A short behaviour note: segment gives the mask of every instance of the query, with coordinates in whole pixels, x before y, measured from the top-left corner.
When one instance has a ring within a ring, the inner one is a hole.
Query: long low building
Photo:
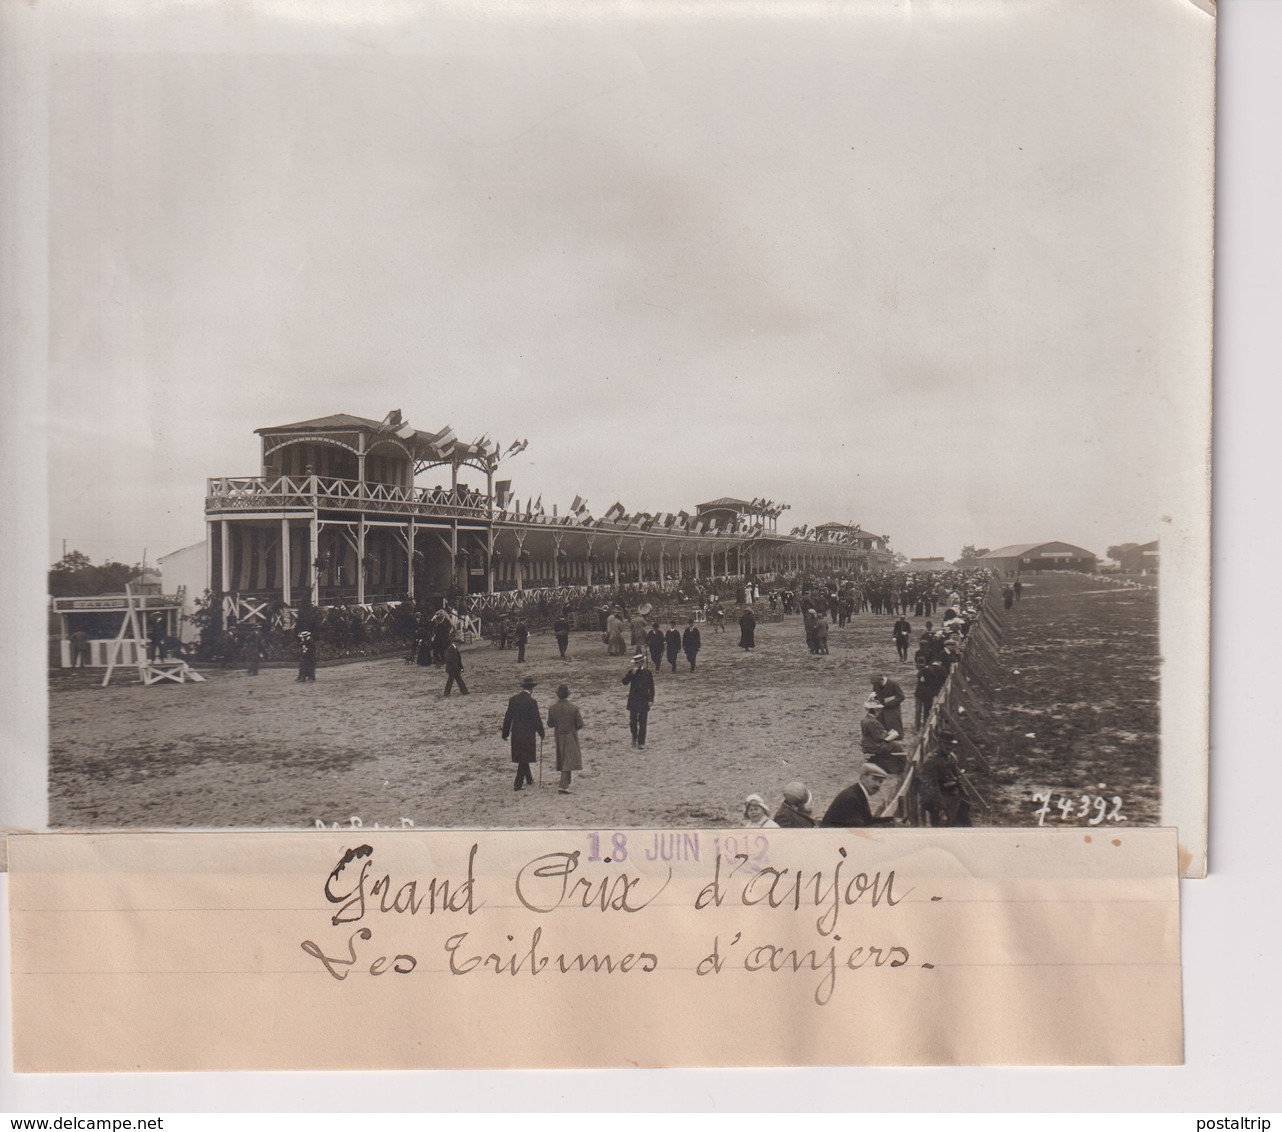
[[[1093,573],[1098,569],[1098,557],[1088,550],[1065,542],[1052,541],[1036,544],[1016,544],[992,550],[979,559],[981,566],[995,570],[1002,579],[1012,579],[1024,574],[1048,570],[1066,570]]]
[[[693,514],[628,514],[619,503],[595,519],[577,498],[565,514],[547,513],[541,500],[520,504],[496,475],[503,460],[526,445],[518,441],[504,451],[487,437],[463,444],[449,428],[429,433],[410,426],[395,411],[382,421],[342,414],[255,430],[261,441],[261,474],[210,478],[206,498],[205,580],[208,590],[226,595],[236,617],[267,603],[357,604],[470,595],[475,609],[495,604],[486,597],[561,586],[612,585],[805,569],[858,573],[892,568],[887,538],[845,523],[780,532],[777,521],[787,506],[767,500],[720,499],[696,506]]]

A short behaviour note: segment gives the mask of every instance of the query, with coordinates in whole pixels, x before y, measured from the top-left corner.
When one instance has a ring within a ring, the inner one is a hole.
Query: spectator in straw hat
[[[900,705],[904,702],[905,695],[899,683],[883,674],[873,677],[872,684],[873,694],[884,708],[881,719],[883,725],[886,729],[895,731],[902,737],[904,730]]]
[[[863,765],[858,781],[842,790],[834,799],[820,822],[821,826],[851,828],[888,824],[894,819],[890,817],[874,817],[870,800],[881,788],[889,776],[884,769],[870,760]]]
[[[773,819],[777,826],[784,828],[813,828],[816,824],[811,811],[813,795],[804,782],[794,781],[785,786],[783,793],[783,800]]]
[[[303,630],[298,633],[300,653],[299,672],[297,678],[297,682],[314,682],[316,671],[316,642],[310,630]]]
[[[653,675],[645,666],[645,654],[639,650],[633,657],[633,667],[623,676],[622,683],[629,685],[627,705],[633,747],[644,750],[646,745],[648,717],[649,709],[655,698],[655,684]]]
[[[545,733],[538,705],[531,693],[537,682],[528,678],[522,681],[521,692],[510,698],[501,733],[502,739],[511,739],[511,761],[517,764],[514,791],[520,791],[524,785],[534,783],[529,763],[538,760],[536,738],[543,738]]]
[[[869,757],[868,761],[874,762],[890,774],[903,774],[907,761],[903,753],[903,745],[897,741],[898,734],[885,728],[881,717],[885,707],[874,695],[864,703],[865,715],[861,723],[861,750]]]
[[[558,793],[571,794],[572,772],[582,768],[582,759],[578,733],[585,726],[579,708],[569,700],[569,687],[563,683],[556,690],[557,699],[549,709],[547,723],[555,732],[556,768],[560,773]]]

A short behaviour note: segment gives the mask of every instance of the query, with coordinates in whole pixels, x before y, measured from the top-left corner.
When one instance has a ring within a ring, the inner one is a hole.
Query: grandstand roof
[[[311,430],[367,428],[380,429],[383,422],[348,414],[338,413],[304,421],[256,429],[255,433],[307,429]]]

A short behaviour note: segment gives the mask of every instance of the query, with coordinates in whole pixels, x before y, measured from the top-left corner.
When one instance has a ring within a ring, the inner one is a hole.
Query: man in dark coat
[[[911,624],[905,617],[901,616],[895,621],[892,632],[900,661],[908,661],[908,655],[911,632]]]
[[[514,630],[514,638],[518,653],[518,663],[523,663],[525,660],[525,653],[529,635],[529,630],[523,618],[517,620]]]
[[[820,826],[852,828],[889,824],[894,819],[890,817],[874,817],[871,807],[871,796],[877,792],[888,776],[881,766],[866,761],[857,782],[843,789],[834,799],[820,822]]]
[[[682,635],[682,649],[689,663],[690,670],[695,671],[697,655],[701,647],[701,634],[692,617],[687,623],[687,627]]]
[[[864,705],[866,714],[861,722],[861,750],[872,761],[890,774],[903,774],[906,767],[906,757],[901,753],[904,749],[902,744],[897,742],[897,734],[885,728],[882,721],[883,705],[873,696]]]
[[[510,699],[501,732],[502,738],[511,740],[511,759],[517,766],[513,790],[518,791],[526,784],[534,784],[529,764],[538,759],[536,738],[541,739],[545,733],[539,708],[531,693],[536,684],[532,679],[522,681],[522,691]]]
[[[916,694],[918,723],[919,728],[925,725],[935,699],[943,688],[947,675],[944,665],[938,661],[934,661],[918,674]]]
[[[570,628],[569,622],[564,613],[554,622],[553,631],[561,659],[565,660],[569,640]]]
[[[941,730],[938,737],[939,745],[922,762],[919,777],[922,807],[931,826],[970,827],[970,803],[964,792],[962,781],[963,772],[955,752],[957,738],[951,731]]]
[[[622,679],[622,683],[629,685],[627,704],[632,742],[632,746],[641,750],[645,749],[647,733],[648,711],[655,698],[655,686],[653,674],[644,667],[645,658],[643,653],[639,652],[633,656],[633,666]]]
[[[665,634],[657,622],[646,634],[645,642],[650,654],[651,660],[656,672],[661,670],[665,644]]]
[[[677,630],[674,620],[670,625],[669,629],[665,636],[665,644],[667,660],[673,673],[677,672],[677,658],[682,648],[682,634]]]
[[[755,647],[755,638],[756,618],[751,608],[745,608],[739,620],[741,631],[741,639],[738,646],[746,651],[753,651]]]
[[[905,701],[905,694],[898,682],[883,675],[877,675],[872,682],[873,694],[883,706],[884,710],[881,717],[881,722],[886,729],[897,731],[901,737],[905,733],[900,706]]]
[[[246,638],[247,675],[256,676],[260,674],[260,666],[264,651],[261,630],[255,625],[248,632]]]
[[[444,697],[450,697],[453,686],[457,683],[462,695],[468,695],[468,689],[463,677],[464,664],[462,656],[458,646],[459,639],[457,635],[452,636],[445,652],[444,664],[447,675],[447,681],[444,692]]]

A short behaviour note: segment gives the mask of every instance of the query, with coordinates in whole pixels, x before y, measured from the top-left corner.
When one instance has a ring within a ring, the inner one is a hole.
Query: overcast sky
[[[1200,476],[1209,366],[1210,107],[1189,91],[1188,76],[1211,70],[1209,16],[1183,0],[896,4],[881,1],[832,7],[750,5],[559,9],[550,6],[383,6],[403,19],[316,26],[260,3],[256,19],[175,12],[141,41],[119,22],[56,59],[50,78],[50,559],[76,547],[96,559],[154,557],[202,539],[205,477],[259,472],[257,428],[341,411],[377,418],[398,407],[415,427],[531,442],[508,466],[515,492],[565,506],[579,493],[598,516],[617,499],[629,510],[677,510],[723,494],[791,503],[780,525],[854,519],[909,555],[956,555],[962,546],[1063,539],[1102,554],[1111,542],[1150,540]]]

